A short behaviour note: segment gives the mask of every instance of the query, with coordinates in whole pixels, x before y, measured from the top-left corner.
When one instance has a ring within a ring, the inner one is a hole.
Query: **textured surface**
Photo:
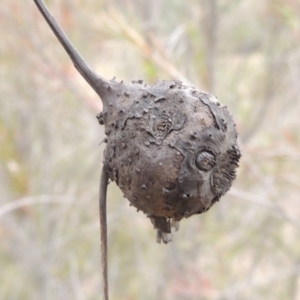
[[[238,165],[240,154],[237,144],[237,135],[234,122],[226,107],[221,105],[213,96],[184,85],[178,81],[158,81],[152,86],[147,85],[138,80],[129,85],[113,82],[108,85],[104,110],[98,116],[99,123],[105,125],[105,132],[107,136],[107,144],[104,155],[104,163],[107,167],[111,180],[115,181],[132,205],[147,214],[158,231],[158,241],[169,242],[171,229],[171,220],[175,221],[174,225],[183,218],[206,211],[227,192],[235,178],[235,170]]]
[[[34,0],[48,24],[72,60],[76,68],[89,84],[101,98],[103,103],[103,112],[98,115],[99,124],[104,124],[107,144],[104,155],[104,167],[108,172],[110,179],[116,182],[124,194],[135,207],[148,215],[157,230],[157,241],[170,242],[171,225],[178,229],[178,223],[182,218],[207,211],[230,187],[235,177],[235,170],[238,165],[240,154],[236,144],[237,135],[234,122],[227,110],[213,96],[184,85],[178,81],[158,81],[151,87],[139,80],[129,85],[118,83],[113,80],[108,81],[97,74],[89,67],[51,15],[41,0]]]

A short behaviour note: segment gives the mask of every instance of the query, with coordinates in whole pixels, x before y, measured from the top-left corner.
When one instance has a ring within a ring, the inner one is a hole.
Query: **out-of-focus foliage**
[[[50,0],[46,3],[72,41],[91,65],[104,77],[128,81],[142,78],[150,84],[157,78],[178,78],[216,95],[231,111],[237,123],[243,156],[237,180],[228,194],[207,213],[183,221],[173,243],[166,246],[155,244],[155,233],[148,219],[141,213],[136,212],[113,184],[109,186],[108,206],[109,250],[109,275],[111,299],[219,300],[278,299],[300,299],[300,92],[300,2],[296,0],[253,1],[239,0],[190,0],[148,1],[140,0],[114,1],[78,0],[68,1]],[[104,145],[98,145],[104,138],[103,128],[98,125],[95,116],[101,109],[101,101],[78,74],[31,0],[2,0],[0,8],[0,237],[0,299],[10,300],[71,299],[100,299],[100,249],[97,193]]]

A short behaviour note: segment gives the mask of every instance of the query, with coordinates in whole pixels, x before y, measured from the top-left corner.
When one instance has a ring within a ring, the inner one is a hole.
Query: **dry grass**
[[[300,3],[295,0],[257,1],[202,0],[176,1],[84,1],[80,0],[68,1],[48,0],[47,4],[79,50],[92,66],[107,79],[115,76],[126,81],[142,78],[149,83],[158,78],[178,78],[192,83],[201,89],[211,91],[227,105],[237,121],[243,157],[237,180],[228,194],[206,214],[183,221],[173,243],[167,246],[156,244],[151,224],[144,216],[133,209],[114,185],[109,186],[108,220],[109,234],[109,273],[111,299],[219,300],[260,299],[300,299],[300,170],[300,123],[299,119],[300,105]],[[77,73],[36,9],[32,1],[25,0],[15,1],[3,0],[0,9],[1,43],[0,54],[0,183],[0,300],[66,299],[91,300],[100,298],[100,252],[97,196],[102,158],[104,132],[97,123],[95,116],[101,109],[101,102]]]

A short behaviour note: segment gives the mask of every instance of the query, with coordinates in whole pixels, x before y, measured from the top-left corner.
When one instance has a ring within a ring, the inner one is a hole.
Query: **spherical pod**
[[[219,101],[210,94],[199,91],[193,87],[187,86],[178,81],[158,81],[152,86],[137,81],[127,85],[122,83],[107,86],[110,90],[108,104],[98,116],[99,123],[105,125],[105,132],[107,136],[107,144],[104,154],[104,163],[107,168],[110,179],[116,183],[133,206],[142,211],[150,218],[157,231],[157,242],[162,241],[166,243],[171,240],[171,225],[178,229],[178,223],[182,218],[201,213],[206,211],[228,191],[234,179],[240,156],[240,152],[237,145],[237,134],[234,122],[226,107],[221,105]]]

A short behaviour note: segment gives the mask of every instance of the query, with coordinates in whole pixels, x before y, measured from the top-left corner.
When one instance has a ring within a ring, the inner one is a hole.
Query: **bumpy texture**
[[[115,181],[133,206],[147,214],[157,230],[157,241],[169,242],[172,225],[178,229],[178,223],[182,218],[207,211],[219,198],[227,192],[235,178],[235,171],[238,165],[240,154],[237,144],[237,135],[234,122],[226,107],[222,106],[213,96],[199,91],[192,87],[185,86],[179,81],[158,81],[154,86],[144,85],[141,80],[128,85],[106,80],[92,71],[68,39],[47,9],[41,0],[34,0],[45,19],[72,60],[75,67],[101,98],[104,106],[103,112],[98,115],[99,124],[105,124],[105,132],[107,136],[107,145],[104,155],[104,167],[111,180]]]
[[[237,144],[237,135],[234,122],[226,107],[222,106],[213,96],[184,85],[177,81],[159,81],[152,86],[144,85],[141,80],[128,85],[107,80],[94,72],[84,60],[69,40],[41,0],[33,0],[48,24],[70,57],[75,67],[87,82],[102,99],[103,107],[103,112],[97,116],[99,123],[105,125],[105,129],[107,146],[104,153],[104,165],[100,183],[100,193],[99,197],[101,236],[102,285],[103,299],[108,300],[107,255],[106,195],[108,179],[108,175],[118,185],[133,206],[142,211],[149,217],[157,231],[157,241],[166,243],[171,240],[171,226],[178,230],[179,222],[182,218],[207,211],[219,198],[227,192],[235,178],[235,171],[238,165],[240,154]]]
[[[177,81],[159,81],[151,87],[138,81],[128,85],[112,82],[107,86],[106,103],[103,112],[97,116],[100,124],[104,124],[107,137],[107,144],[104,154],[104,163],[107,168],[110,179],[116,183],[133,206],[142,211],[149,217],[157,230],[157,242],[162,241],[166,243],[170,241],[171,225],[178,229],[178,223],[182,218],[205,212],[227,192],[235,178],[236,170],[240,156],[240,152],[237,145],[237,134],[234,122],[226,107],[221,105],[212,95],[199,91],[192,87],[186,86]]]

